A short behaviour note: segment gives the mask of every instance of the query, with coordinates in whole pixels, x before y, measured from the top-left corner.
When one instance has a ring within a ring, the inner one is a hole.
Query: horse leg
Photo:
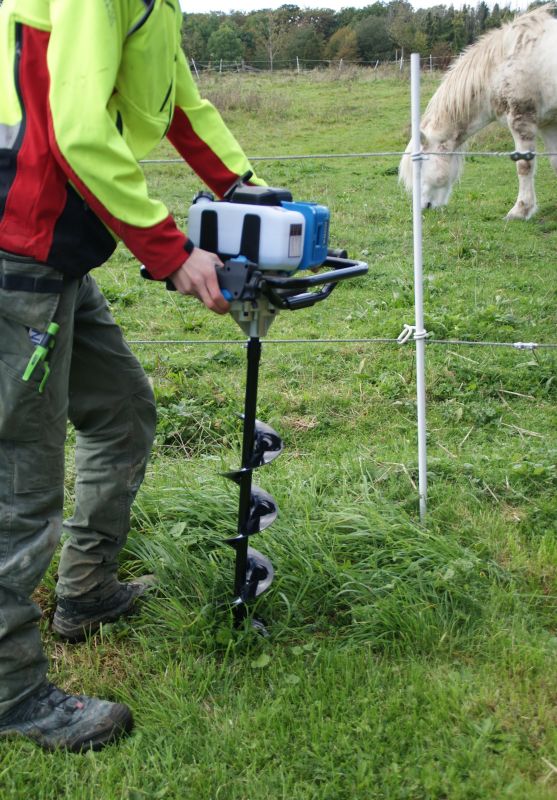
[[[539,130],[544,142],[546,152],[554,153],[557,154],[557,126],[555,127],[547,127]],[[554,171],[557,173],[557,155],[553,155],[549,157],[549,161]]]
[[[519,187],[518,197],[514,206],[507,214],[507,219],[518,219],[525,220],[531,217],[536,211],[536,198],[534,184],[534,176],[536,167],[535,159],[531,161],[521,160],[516,162]],[[516,150],[520,152],[534,151],[537,127],[535,121],[534,115],[526,113],[518,109],[511,109],[507,118],[508,125],[513,137]]]

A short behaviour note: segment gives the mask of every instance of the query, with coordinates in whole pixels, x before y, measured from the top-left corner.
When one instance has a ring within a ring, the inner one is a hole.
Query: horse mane
[[[534,44],[554,6],[552,2],[521,15],[501,27],[484,34],[478,41],[466,48],[450,67],[445,77],[426,107],[422,121],[423,128],[430,125],[437,130],[444,131],[457,128],[477,114],[480,109],[486,105],[486,94],[489,90],[491,76],[505,55],[516,50],[523,52]]]

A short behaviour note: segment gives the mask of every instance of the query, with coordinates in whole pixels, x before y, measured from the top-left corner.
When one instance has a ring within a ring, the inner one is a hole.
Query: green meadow
[[[105,627],[83,645],[65,645],[51,634],[56,563],[37,592],[53,681],[68,690],[122,700],[133,708],[137,727],[130,739],[94,755],[45,754],[24,739],[0,742],[0,797],[6,800],[260,800],[547,800],[557,795],[557,412],[557,350],[430,344],[426,347],[429,497],[426,525],[419,525],[414,344],[329,342],[325,339],[394,339],[414,317],[411,200],[397,184],[397,156],[266,160],[262,157],[402,151],[409,139],[410,91],[406,72],[331,71],[311,73],[202,76],[201,91],[215,102],[267,183],[290,188],[296,199],[321,202],[331,209],[331,244],[370,264],[368,276],[340,285],[327,301],[307,310],[280,313],[262,347],[258,416],[282,434],[285,448],[280,458],[257,472],[256,481],[279,502],[279,519],[251,542],[274,562],[275,582],[252,610],[266,621],[270,636],[232,627],[228,603],[233,587],[233,551],[222,542],[235,530],[238,488],[221,474],[239,464],[245,368],[244,336],[231,318],[214,316],[198,303],[140,279],[136,260],[122,247],[96,275],[116,318],[152,380],[160,410],[157,437],[146,479],[137,499],[129,541],[122,558],[122,576],[156,573],[159,588],[132,620]],[[448,208],[423,215],[425,324],[433,339],[556,343],[557,178],[542,157],[537,172],[538,214],[529,222],[504,221],[518,193],[515,168],[509,159],[474,156],[473,151],[515,149],[507,130],[492,127],[478,135]],[[187,167],[174,163],[145,164],[153,196],[160,197],[185,227],[191,198],[202,185]],[[72,508],[72,431],[68,432],[67,503]],[[424,106],[440,78],[426,74],[421,81]],[[171,148],[161,146],[154,159],[172,158]]]

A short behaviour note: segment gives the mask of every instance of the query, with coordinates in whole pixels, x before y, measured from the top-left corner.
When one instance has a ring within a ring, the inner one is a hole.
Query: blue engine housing
[[[287,209],[300,212],[304,216],[306,224],[302,256],[298,269],[309,269],[320,265],[326,260],[328,249],[330,212],[327,207],[314,203],[307,202],[281,201],[280,205]]]

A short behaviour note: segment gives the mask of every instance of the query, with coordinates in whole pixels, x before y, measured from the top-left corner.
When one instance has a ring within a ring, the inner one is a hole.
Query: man
[[[71,642],[126,613],[145,588],[140,582],[120,583],[117,578],[117,558],[128,531],[130,507],[144,475],[155,426],[154,398],[142,369],[125,344],[89,271],[107,260],[120,238],[155,279],[170,278],[179,292],[196,296],[212,311],[224,314],[229,307],[219,290],[215,267],[221,263],[215,255],[196,248],[179,229],[163,204],[150,198],[139,163],[165,135],[210,188],[219,196],[251,166],[216,110],[199,96],[180,46],[181,11],[177,0],[4,0],[0,12],[0,735],[26,735],[45,748],[97,749],[132,728],[132,714],[126,706],[83,696],[69,696],[46,681],[47,666],[38,631],[39,610],[30,597],[50,563],[62,529],[64,438],[68,416],[76,428],[76,508],[65,528],[69,535],[61,554],[53,630]]]

